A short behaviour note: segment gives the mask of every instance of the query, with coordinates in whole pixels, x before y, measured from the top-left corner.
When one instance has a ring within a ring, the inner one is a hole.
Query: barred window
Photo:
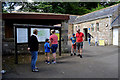
[[[99,23],[96,23],[97,31],[99,31]]]

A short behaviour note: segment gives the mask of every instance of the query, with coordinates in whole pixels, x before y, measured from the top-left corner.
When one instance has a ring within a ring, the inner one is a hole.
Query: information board
[[[17,28],[17,43],[28,43],[28,29],[26,28]]]
[[[58,30],[55,30],[55,36],[56,34],[58,38],[58,42],[60,39],[59,35],[60,37],[60,35]]]
[[[35,29],[39,31],[38,32],[37,37],[39,42],[45,42],[45,39],[48,38],[49,40],[50,34],[50,29],[48,28],[31,28],[31,34],[32,36],[33,32]]]

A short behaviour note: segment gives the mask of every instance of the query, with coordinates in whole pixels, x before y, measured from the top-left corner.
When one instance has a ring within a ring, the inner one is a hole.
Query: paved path
[[[31,72],[30,68],[30,64],[18,64],[16,67],[15,71],[10,73],[5,73],[7,74],[3,75],[3,78],[117,78],[118,76],[118,48],[115,46],[109,46],[101,47],[89,46],[85,47],[84,45],[83,58],[82,59],[77,56],[68,57],[59,59],[57,60],[57,64],[52,64],[48,65],[42,62],[38,62],[37,66],[39,67],[39,72],[33,73],[35,72]],[[86,45],[88,44],[86,43],[83,44]]]

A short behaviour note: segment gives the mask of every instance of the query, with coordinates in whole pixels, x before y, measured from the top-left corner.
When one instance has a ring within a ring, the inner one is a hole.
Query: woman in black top
[[[89,32],[88,35],[88,42],[91,47],[91,36],[93,39],[93,37]]]

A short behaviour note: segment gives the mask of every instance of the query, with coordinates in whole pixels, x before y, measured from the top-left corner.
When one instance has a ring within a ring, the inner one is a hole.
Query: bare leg
[[[46,64],[48,60],[47,59],[47,53],[45,53],[45,62]]]
[[[80,58],[82,58],[82,48],[80,48]]]
[[[45,53],[45,60],[47,60],[47,53]]]
[[[76,53],[76,44],[74,47],[74,53]]]
[[[55,62],[56,62],[56,53],[53,53],[53,57]]]
[[[74,51],[74,55],[76,55],[76,46],[74,46],[73,53]]]
[[[82,48],[80,48],[80,55],[82,55]]]
[[[73,54],[73,46],[71,49],[71,57]]]
[[[80,50],[78,50],[78,53],[80,53]]]
[[[50,61],[50,56],[49,58],[50,53],[47,53],[47,60]]]
[[[73,52],[73,48],[71,48],[71,55]]]

